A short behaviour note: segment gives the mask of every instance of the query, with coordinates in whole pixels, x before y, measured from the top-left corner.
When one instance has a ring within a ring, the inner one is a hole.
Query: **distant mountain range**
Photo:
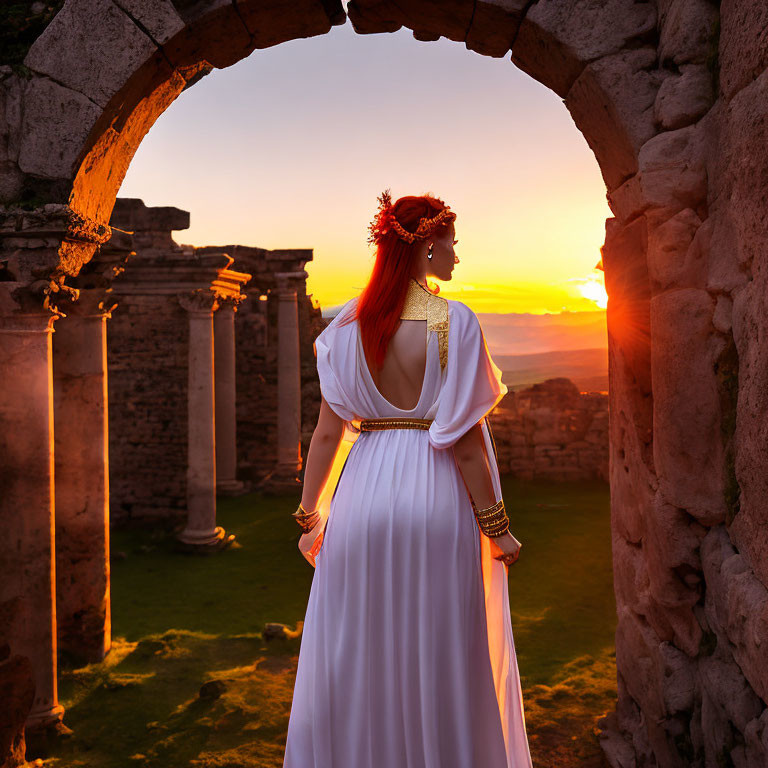
[[[550,378],[563,377],[571,379],[582,392],[608,392],[608,352],[606,348],[588,349],[557,351],[519,355],[492,355],[493,361],[502,371],[502,380],[508,387],[510,391],[517,391]]]
[[[605,311],[565,312],[556,314],[504,313],[477,313],[490,352],[495,364],[503,371],[502,379],[512,392],[553,377],[567,377],[574,381],[581,391],[608,391],[608,360],[606,318]],[[322,315],[329,319],[341,309],[341,305],[323,310]]]
[[[608,361],[606,315],[604,311],[587,312],[566,312],[554,314],[477,313],[487,344],[495,363],[503,371],[502,380],[513,391],[524,388],[553,377],[566,377],[572,380],[581,391],[608,391]]]

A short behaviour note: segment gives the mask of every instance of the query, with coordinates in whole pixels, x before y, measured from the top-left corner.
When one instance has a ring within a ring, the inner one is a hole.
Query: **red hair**
[[[399,326],[409,280],[414,272],[421,238],[408,243],[391,227],[376,225],[394,214],[398,223],[408,232],[416,232],[422,218],[432,218],[448,207],[442,200],[427,194],[422,196],[405,196],[400,198],[388,209],[381,208],[370,230],[375,233],[376,257],[369,281],[358,299],[355,313],[350,314],[341,324],[358,319],[365,356],[377,370],[382,366],[390,340]],[[435,235],[449,226],[452,219],[438,224],[431,236]]]

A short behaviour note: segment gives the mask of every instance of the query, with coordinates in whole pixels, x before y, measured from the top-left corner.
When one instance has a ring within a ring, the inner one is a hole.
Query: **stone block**
[[[657,295],[651,299],[651,362],[654,396],[654,463],[661,493],[666,502],[686,510],[692,516],[709,526],[725,519],[725,504],[723,496],[723,450],[720,432],[720,409],[711,338],[714,331],[712,324],[713,300],[705,290],[681,289]]]
[[[640,704],[646,718],[660,721],[672,714],[692,709],[695,689],[694,680],[695,663],[677,648],[659,638],[644,618],[628,608],[620,609],[616,635],[616,647],[617,665],[621,663],[622,674],[631,697]]]
[[[330,30],[332,24],[346,21],[341,2],[337,0],[335,13],[330,10],[330,3],[313,0],[274,0],[268,3],[261,2],[241,3],[237,4],[237,11],[252,38],[252,44],[257,50],[276,45],[286,41],[325,34]]]
[[[137,198],[121,198],[116,199],[110,220],[110,225],[132,232],[157,231],[167,232],[188,229],[190,225],[190,212],[171,206],[146,206],[142,200]]]
[[[96,122],[101,111],[98,105],[77,91],[67,88],[46,77],[35,77],[28,83],[24,98],[24,108],[18,164],[23,172],[51,179],[58,178],[73,178],[78,158],[92,125]]]
[[[762,765],[768,763],[768,708],[766,708],[759,717],[747,724],[744,730],[745,743],[745,755],[747,768],[751,766]]]
[[[671,215],[685,208],[697,209],[707,199],[707,180],[704,159],[704,137],[695,124],[677,130],[660,133],[649,140],[641,147],[638,156],[638,164],[643,205],[666,210]]]
[[[24,85],[26,81],[13,71],[9,65],[0,66],[0,166],[4,167],[17,161],[19,153],[20,132],[22,121],[22,105],[24,97]]]
[[[172,38],[184,29],[185,23],[170,0],[112,0],[115,4],[142,28],[158,46],[163,46]]]
[[[413,30],[417,39],[434,40],[439,35],[455,41],[464,42],[471,21],[473,5],[459,0],[448,0],[438,3],[427,0],[414,0],[406,6],[389,0],[350,0],[347,9],[349,18],[356,32],[363,34],[397,31],[400,27],[405,26]]]
[[[734,435],[735,471],[740,490],[738,511],[730,527],[731,538],[764,584],[768,584],[768,512],[768,424],[768,351],[764,342],[768,308],[765,270],[761,269],[756,278],[733,295],[733,335],[739,359],[738,379],[739,393],[736,409],[736,430]]]
[[[745,732],[748,724],[759,717],[765,709],[765,705],[750,686],[738,665],[734,661],[728,648],[719,644],[714,655],[701,657],[698,666],[699,676],[703,689],[718,710],[718,719],[732,722],[741,733]],[[705,733],[711,729],[704,716],[702,724]]]
[[[692,288],[702,288],[706,287],[707,263],[706,255],[700,247],[691,248],[695,235],[702,223],[697,213],[693,209],[687,208],[664,220],[664,214],[659,215],[654,211],[650,211],[647,216],[649,222],[648,235],[648,265],[652,293],[657,294],[671,289]]]
[[[110,0],[68,0],[33,44],[24,59],[25,65],[36,72],[49,76],[58,83],[85,96],[95,104],[104,107],[113,95],[123,87],[130,76],[157,51],[157,47],[150,37],[120,8]]]
[[[768,71],[765,71],[753,82],[742,90],[728,103],[713,139],[711,150],[710,173],[717,193],[710,205],[719,212],[718,222],[721,227],[724,219],[732,230],[731,237],[723,237],[722,251],[717,258],[734,260],[740,270],[749,270],[754,261],[762,262],[765,258],[766,235],[765,212],[768,207],[768,154],[763,150],[768,144]],[[762,275],[761,268],[755,267],[752,272]]]
[[[653,3],[627,0],[610,0],[598,3],[584,3],[577,0],[540,0],[529,7],[513,45],[512,60],[518,67],[562,97],[566,95],[587,64],[629,48],[637,48],[637,42],[651,39],[655,29],[656,13]]]
[[[728,101],[740,90],[748,85],[768,68],[768,6],[760,0],[749,0],[742,2],[723,2],[720,7],[719,64],[719,81],[721,93]]]
[[[508,52],[517,33],[526,8],[529,3],[525,0],[480,0],[475,5],[469,29],[466,35],[465,43],[468,49],[484,55],[495,57],[502,57]]]
[[[711,72],[705,65],[685,64],[680,67],[681,74],[668,77],[661,83],[654,105],[654,118],[662,130],[674,130],[696,122],[714,103],[714,92]]]
[[[588,65],[580,74],[567,93],[565,103],[578,127],[595,155],[608,189],[614,189],[637,171],[638,153],[643,145],[657,133],[654,118],[654,105],[659,88],[667,73],[652,69],[657,61],[655,48],[646,47],[606,56]]]
[[[735,549],[724,526],[719,524],[711,529],[702,542],[701,549],[702,566],[707,586],[705,597],[706,620],[718,636],[718,642],[728,648],[750,686],[763,701],[768,701],[768,664],[766,660],[766,639],[768,635],[768,590],[749,565],[745,557]]]
[[[647,207],[643,194],[639,175],[635,174],[614,188],[608,188],[607,199],[609,206],[619,222],[631,221],[644,211]]]
[[[686,63],[706,64],[710,56],[714,55],[717,45],[718,6],[708,0],[672,0],[667,11],[662,17],[660,26],[661,30],[659,40],[659,58],[662,65],[670,61],[679,66]]]

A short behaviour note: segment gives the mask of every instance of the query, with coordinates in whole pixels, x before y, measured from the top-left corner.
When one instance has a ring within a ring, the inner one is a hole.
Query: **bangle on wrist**
[[[509,521],[502,498],[496,502],[489,506],[478,510],[473,500],[472,507],[479,526],[484,534],[489,537],[495,538],[504,534],[509,530]]]
[[[291,514],[305,533],[312,529],[318,521],[320,514],[318,510],[311,512],[307,512],[300,503],[296,511]]]

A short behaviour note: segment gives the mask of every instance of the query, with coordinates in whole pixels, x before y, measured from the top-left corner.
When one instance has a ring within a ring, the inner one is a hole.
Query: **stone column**
[[[58,319],[53,343],[54,407],[55,414],[56,552],[56,579],[58,642],[59,649],[79,664],[101,661],[111,647],[109,535],[108,407],[107,386],[106,323],[114,304],[106,303],[108,292],[83,290],[77,302],[66,305],[66,317]]]
[[[235,495],[243,492],[245,485],[237,480],[236,403],[236,358],[235,325],[236,299],[224,299],[219,302],[219,309],[214,313],[215,399],[216,488],[218,493],[224,495]]]
[[[301,484],[298,476],[302,466],[301,449],[301,391],[297,283],[306,279],[307,273],[303,270],[295,272],[276,272],[278,304],[278,405],[277,424],[278,430],[277,453],[277,464],[273,473],[267,479],[264,489],[273,492],[288,492],[300,488]]]
[[[0,641],[8,642],[12,652],[30,657],[34,674],[35,697],[26,725],[30,729],[59,724],[64,711],[57,698],[57,659],[54,545],[53,440],[53,399],[51,337],[55,315],[41,307],[29,313],[22,312],[0,313],[0,447],[0,522],[3,534],[3,545],[0,549],[0,614],[3,618]]]
[[[188,449],[187,494],[188,519],[186,527],[179,536],[180,542],[188,548],[201,552],[218,550],[230,544],[234,539],[234,535],[226,535],[222,527],[216,525],[215,403],[214,378],[213,314],[218,307],[216,296],[211,290],[199,289],[180,296],[179,301],[189,316],[188,403]]]

